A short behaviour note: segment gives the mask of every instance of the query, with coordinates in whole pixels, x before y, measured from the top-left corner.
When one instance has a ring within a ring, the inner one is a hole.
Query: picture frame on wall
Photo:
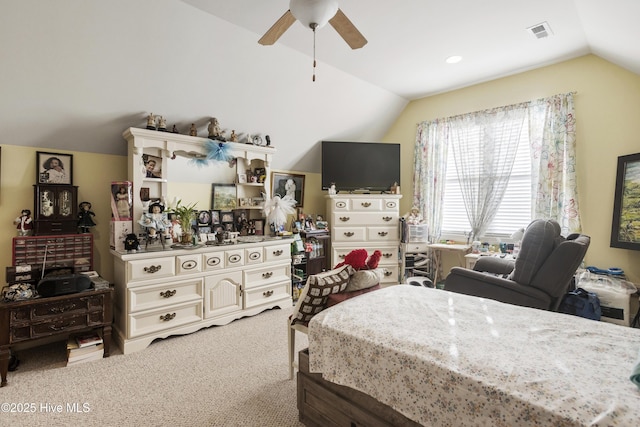
[[[237,204],[236,194],[236,188],[235,184],[212,184],[212,204],[211,209],[214,210],[229,211],[235,209]]]
[[[155,178],[159,179],[162,178],[162,158],[160,157],[147,154],[142,154],[143,170],[143,174],[145,178]]]
[[[618,157],[614,203],[611,237],[610,246],[612,247],[635,250],[640,250],[640,209],[636,206],[640,206],[640,153]]]
[[[281,173],[277,172],[272,172],[272,186],[271,197],[278,195],[281,197],[288,195],[292,196],[296,201],[296,207],[303,207],[304,191],[305,175]]]
[[[73,184],[72,176],[73,164],[73,155],[69,154],[54,153],[48,152],[36,151],[36,157],[37,171],[36,182],[39,184],[62,184],[69,185]]]

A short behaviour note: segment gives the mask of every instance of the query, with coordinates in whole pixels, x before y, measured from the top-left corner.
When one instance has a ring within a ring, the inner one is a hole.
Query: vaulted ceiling
[[[405,98],[414,99],[558,62],[591,52],[640,75],[640,27],[637,22],[640,12],[640,0],[538,0],[534,1],[512,0],[399,0],[379,2],[356,0],[338,0],[339,7],[369,41],[365,47],[352,51],[329,24],[316,32],[316,44],[319,75],[325,63]],[[257,40],[288,8],[289,0],[183,0],[184,2],[255,33]],[[310,56],[313,52],[313,38],[311,30],[297,22],[276,42]],[[529,29],[545,22],[550,30],[546,38],[536,38]],[[457,64],[447,64],[444,59],[454,55],[461,56],[463,60]]]
[[[257,41],[289,7],[289,0],[98,0],[5,1],[0,16],[0,56],[2,63],[0,86],[0,126],[4,143],[59,150],[72,150],[127,155],[122,133],[127,127],[144,127],[149,113],[160,115],[185,134],[193,122],[203,137],[210,117],[217,117],[226,133],[269,135],[278,151],[273,167],[278,169],[319,172],[319,140],[373,141],[382,139],[410,100],[478,83],[591,53],[640,74],[640,30],[635,21],[640,14],[640,1],[634,0],[396,0],[392,1],[338,0],[340,8],[369,41],[362,49],[351,50],[329,24],[316,32],[317,81],[312,82],[313,35],[312,31],[296,22],[273,46],[260,46]],[[547,22],[551,36],[538,40],[526,28]],[[462,61],[453,65],[444,62],[449,55],[462,55]]]

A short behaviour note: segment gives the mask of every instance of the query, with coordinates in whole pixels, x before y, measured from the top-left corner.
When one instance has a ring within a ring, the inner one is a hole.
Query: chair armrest
[[[511,259],[502,258],[490,256],[480,256],[474,266],[473,270],[482,272],[486,272],[495,274],[506,275],[510,274],[513,270],[515,266],[515,261]]]
[[[519,284],[511,280],[500,277],[490,273],[471,270],[460,267],[453,267],[450,272],[445,281],[445,290],[470,295],[498,300],[503,302],[537,308],[548,309],[551,302],[551,297],[542,291],[533,287]]]

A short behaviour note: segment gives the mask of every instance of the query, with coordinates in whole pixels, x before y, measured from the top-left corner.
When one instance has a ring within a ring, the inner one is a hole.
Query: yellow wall
[[[87,201],[91,202],[97,225],[91,230],[94,237],[94,267],[106,280],[112,280],[112,258],[109,252],[109,224],[111,216],[110,198],[112,197],[110,187],[110,181],[127,180],[126,157],[109,155],[46,149],[7,145],[3,145],[0,184],[0,224],[4,224],[0,236],[0,245],[5,249],[0,254],[0,265],[2,269],[12,264],[12,237],[18,235],[13,220],[18,217],[22,209],[34,210],[34,195],[33,186],[36,181],[36,151],[54,152],[73,155],[73,184],[78,186],[78,202]],[[118,140],[117,134],[113,139]],[[4,283],[4,270],[3,275],[2,283]]]
[[[584,234],[591,236],[591,244],[586,257],[586,264],[603,268],[615,266],[623,268],[630,280],[640,284],[640,251],[609,248],[617,162],[618,156],[640,152],[640,76],[621,68],[593,55],[588,55],[573,60],[462,89],[417,100],[409,104],[385,137],[385,141],[401,142],[402,146],[402,190],[401,212],[407,212],[412,205],[411,185],[412,179],[413,149],[415,141],[416,126],[418,122],[521,102],[576,90],[575,103],[577,127],[577,160],[580,209]]]

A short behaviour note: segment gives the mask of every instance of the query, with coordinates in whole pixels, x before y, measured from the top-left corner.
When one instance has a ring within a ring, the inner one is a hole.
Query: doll
[[[97,224],[92,220],[95,215],[91,210],[92,205],[88,202],[84,201],[79,204],[78,223],[78,227],[81,233],[88,233],[91,227],[93,227]]]
[[[31,216],[31,211],[28,209],[23,209],[21,212],[21,216],[17,217],[13,223],[17,225],[16,227],[18,231],[18,236],[27,236],[31,235],[33,227],[33,222]]]

